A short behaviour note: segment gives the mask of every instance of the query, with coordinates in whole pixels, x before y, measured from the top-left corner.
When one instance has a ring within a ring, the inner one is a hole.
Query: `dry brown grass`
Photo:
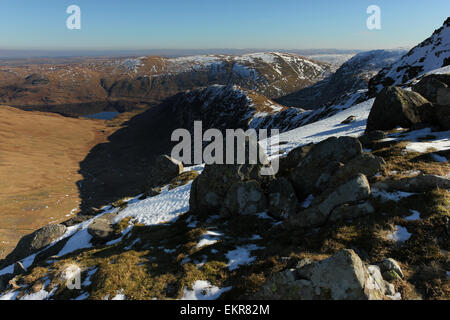
[[[80,161],[84,159],[94,145],[106,139],[107,132],[102,121],[83,120],[67,118],[54,114],[35,112],[27,112],[0,105],[0,247],[4,249],[4,255],[13,248],[20,237],[52,222],[67,220],[66,216],[72,209],[77,208],[80,201],[76,182],[82,180],[82,176],[78,173]]]

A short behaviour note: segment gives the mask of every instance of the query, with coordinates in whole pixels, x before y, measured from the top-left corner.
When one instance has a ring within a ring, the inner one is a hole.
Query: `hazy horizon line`
[[[156,55],[179,56],[194,54],[241,54],[261,52],[285,52],[296,53],[305,55],[328,54],[355,54],[360,52],[376,50],[407,49],[406,47],[397,47],[393,48],[363,49],[315,48],[296,49],[268,48],[217,48],[199,49],[195,48],[185,49],[167,49],[163,48],[159,49],[22,49],[0,48],[0,59],[16,59],[39,58],[57,58],[82,57],[121,56]]]

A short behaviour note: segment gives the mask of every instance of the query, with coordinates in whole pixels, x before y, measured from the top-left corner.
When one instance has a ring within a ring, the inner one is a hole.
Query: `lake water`
[[[95,119],[106,120],[110,120],[114,118],[118,115],[119,115],[119,112],[102,112],[100,113],[99,113],[83,116],[85,118]]]

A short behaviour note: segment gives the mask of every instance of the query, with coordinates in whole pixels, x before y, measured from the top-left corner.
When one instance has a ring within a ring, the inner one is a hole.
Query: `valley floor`
[[[93,146],[105,140],[111,128],[106,128],[103,121],[69,118],[54,114],[38,112],[28,112],[5,106],[0,106],[0,259],[5,257],[15,246],[17,242],[22,236],[48,224],[67,220],[69,215],[74,215],[80,201],[77,183],[83,178],[79,173],[79,164],[87,155]]]

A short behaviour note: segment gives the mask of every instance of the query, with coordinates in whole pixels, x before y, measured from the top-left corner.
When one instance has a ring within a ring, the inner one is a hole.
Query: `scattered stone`
[[[21,262],[16,262],[14,265],[14,269],[13,273],[14,275],[18,275],[25,274],[26,272],[26,270]]]
[[[426,122],[423,115],[427,114],[427,108],[431,110],[432,106],[431,103],[419,94],[413,91],[407,91],[397,87],[388,87],[383,89],[377,97],[369,115],[367,122],[366,132],[377,130],[389,130],[397,127],[410,128],[415,124]]]
[[[295,170],[291,173],[289,177],[293,185],[299,199],[303,199],[321,189],[328,181],[331,177],[340,167],[341,163],[345,163],[354,158],[362,153],[362,146],[358,139],[350,137],[332,137],[315,145],[314,145],[308,154],[299,164]]]
[[[181,162],[177,160],[166,155],[160,155],[156,160],[153,168],[151,174],[151,186],[158,186],[169,183],[173,179],[179,175],[183,172],[183,166]]]
[[[357,218],[371,214],[375,212],[374,207],[368,202],[362,202],[364,203],[353,205],[345,204],[338,207],[333,210],[329,218],[329,222],[332,222],[344,220],[349,220]]]
[[[271,183],[268,190],[269,208],[269,213],[274,217],[280,219],[285,219],[294,214],[300,209],[300,205],[294,189],[292,185],[287,178],[282,177],[278,178]]]
[[[316,227],[325,224],[334,209],[344,204],[353,203],[357,203],[368,199],[371,193],[370,185],[366,177],[362,174],[358,174],[356,177],[348,181],[335,189],[331,189],[313,200],[310,208],[299,212],[287,221],[289,226],[312,227]],[[335,218],[339,217],[337,213]]]
[[[349,124],[356,121],[356,117],[354,116],[349,116],[348,118],[341,122],[341,124]]]
[[[227,193],[224,203],[224,210],[221,210],[221,214],[226,216],[229,215],[250,215],[263,212],[267,210],[267,200],[258,182],[254,180],[249,181],[234,183]]]
[[[105,210],[101,209],[100,209],[93,207],[90,208],[84,211],[80,212],[79,216],[80,215],[91,216],[95,216],[100,214]]]
[[[397,180],[391,178],[374,184],[373,187],[378,189],[382,189],[390,191],[393,190],[398,190],[411,193],[422,193],[436,188],[445,189],[450,189],[450,179],[441,176],[424,174],[420,174],[416,176],[404,178]]]
[[[401,268],[398,263],[398,262],[391,258],[388,259],[386,259],[378,265],[383,273],[384,276],[385,272],[387,276],[386,279],[389,280],[393,280],[391,274],[392,276],[392,272],[396,274],[398,276],[394,276],[395,279],[399,278],[401,279],[405,278]]]
[[[74,217],[62,223],[62,225],[66,226],[67,228],[70,227],[74,226],[87,221],[95,217],[96,216],[90,215],[79,215]]]
[[[353,250],[343,250],[331,257],[322,261],[310,263],[306,262],[301,264],[298,268],[278,273],[266,282],[255,296],[256,299],[307,300],[380,300],[384,298],[387,290],[379,269],[373,266],[367,267]]]

